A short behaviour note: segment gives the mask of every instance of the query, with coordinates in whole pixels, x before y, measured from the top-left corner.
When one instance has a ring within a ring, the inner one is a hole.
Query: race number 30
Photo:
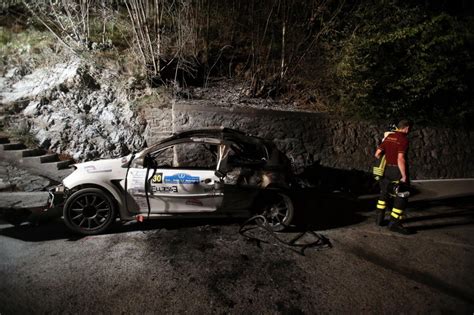
[[[159,174],[155,174],[152,179],[152,183],[158,184],[162,183],[162,173],[157,173]]]

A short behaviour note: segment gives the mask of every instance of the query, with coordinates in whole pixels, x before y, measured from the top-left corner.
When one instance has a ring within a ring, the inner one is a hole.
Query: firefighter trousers
[[[393,183],[398,182],[401,178],[401,174],[398,166],[387,165],[383,176],[380,181],[380,187],[381,193],[379,199],[377,203],[377,210],[381,211],[385,211],[389,206],[389,204],[393,202],[391,214],[391,220],[397,221],[402,219],[406,208],[408,203],[408,198],[398,196],[393,190]]]

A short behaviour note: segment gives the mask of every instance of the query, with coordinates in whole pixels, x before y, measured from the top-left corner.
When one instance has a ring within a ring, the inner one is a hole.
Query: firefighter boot
[[[409,235],[414,234],[413,231],[410,230],[406,228],[401,224],[399,220],[391,220],[389,224],[389,230],[395,232],[406,235]]]
[[[403,211],[403,210],[395,208],[393,208],[392,211],[390,220],[389,225],[388,227],[390,231],[396,232],[401,234],[408,235],[413,234],[413,232],[402,225],[401,222]]]
[[[385,215],[386,207],[386,201],[380,200],[379,199],[377,203],[376,216],[376,225],[379,226],[383,226],[384,224]]]

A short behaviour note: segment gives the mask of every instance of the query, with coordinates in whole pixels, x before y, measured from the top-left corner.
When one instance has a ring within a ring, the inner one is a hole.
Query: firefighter
[[[401,120],[398,124],[394,132],[389,133],[375,151],[375,157],[379,160],[385,160],[383,164],[384,168],[381,173],[380,183],[381,193],[377,205],[377,224],[382,225],[384,220],[385,212],[388,208],[389,204],[393,202],[393,206],[390,215],[389,230],[403,234],[412,234],[412,232],[403,226],[401,223],[408,201],[409,194],[407,190],[407,186],[409,182],[406,157],[408,148],[408,141],[407,136],[411,129],[413,124],[410,120]]]

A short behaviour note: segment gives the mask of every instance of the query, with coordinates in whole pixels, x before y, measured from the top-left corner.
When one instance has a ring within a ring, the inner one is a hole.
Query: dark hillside
[[[1,8],[1,42],[6,46],[12,39],[12,34],[35,31],[50,32],[61,49],[88,58],[112,60],[123,65],[124,70],[146,80],[151,87],[177,82],[181,89],[190,86],[206,87],[213,79],[228,78],[246,86],[242,91],[245,96],[276,99],[306,110],[332,112],[369,119],[394,119],[407,115],[419,123],[430,125],[444,124],[468,126],[473,117],[473,15],[473,4],[469,1],[359,1],[355,2],[310,0],[215,1],[207,0],[177,1],[109,0],[105,1],[73,1],[52,3],[41,1],[4,1]],[[2,55],[4,68],[8,57]]]

